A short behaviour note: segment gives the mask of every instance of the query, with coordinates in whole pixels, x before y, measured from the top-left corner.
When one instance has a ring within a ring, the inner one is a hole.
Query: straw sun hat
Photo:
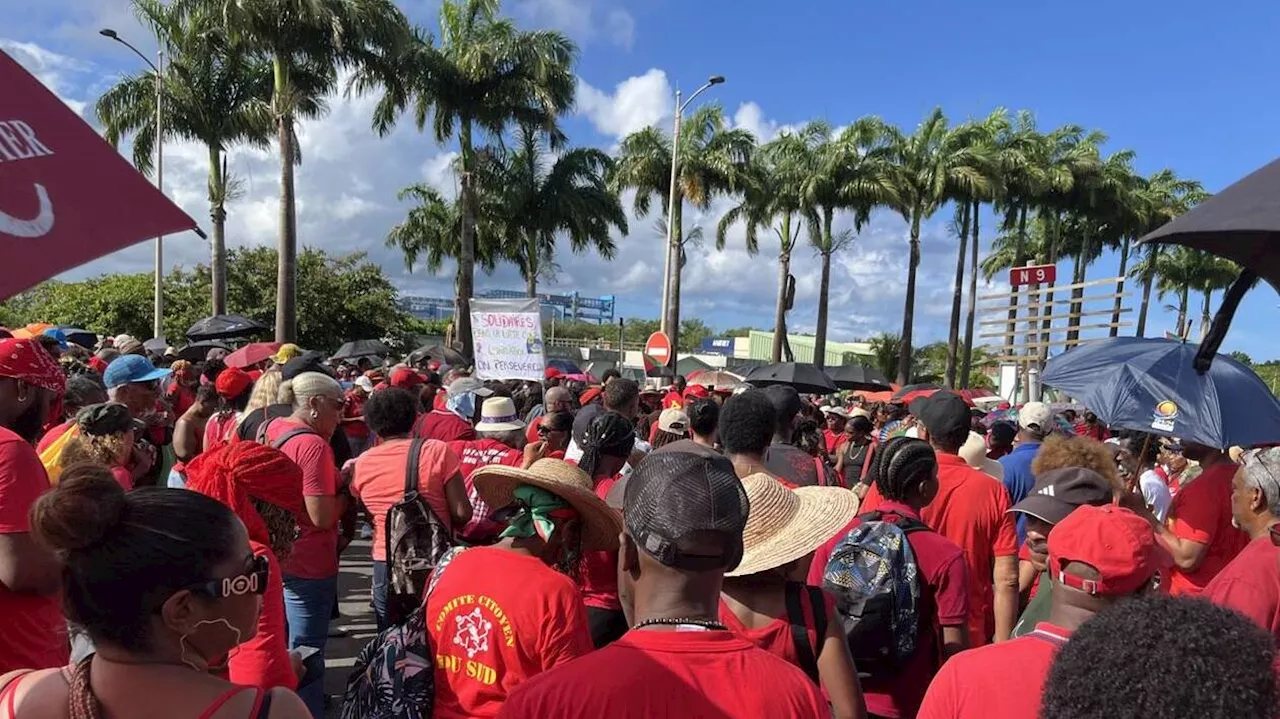
[[[840,487],[802,487],[792,491],[773,477],[763,472],[743,478],[742,484],[751,504],[744,533],[744,554],[739,565],[725,576],[746,576],[785,565],[814,551],[848,524],[856,515],[859,503],[855,494]]]
[[[583,521],[582,541],[584,550],[618,550],[622,524],[621,515],[609,506],[595,494],[590,477],[579,468],[557,459],[540,459],[527,470],[499,465],[489,465],[476,470],[472,477],[473,484],[480,498],[492,508],[497,509],[509,506],[515,501],[514,492],[519,485],[529,485],[541,488],[562,498],[578,512]]]

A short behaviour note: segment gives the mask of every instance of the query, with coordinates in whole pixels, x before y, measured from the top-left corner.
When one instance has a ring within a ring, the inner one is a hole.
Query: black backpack
[[[428,578],[436,564],[454,544],[446,527],[419,492],[419,460],[422,447],[427,440],[418,438],[410,442],[406,463],[404,497],[387,510],[385,521],[387,580],[386,612],[388,624],[398,624],[422,604]]]
[[[785,586],[785,599],[787,615],[791,630],[793,645],[796,650],[800,668],[816,683],[820,685],[820,681],[817,661],[827,633],[828,621],[823,590],[797,582],[788,581]],[[802,606],[802,598],[807,596],[812,611],[817,641],[816,647],[810,643]]]

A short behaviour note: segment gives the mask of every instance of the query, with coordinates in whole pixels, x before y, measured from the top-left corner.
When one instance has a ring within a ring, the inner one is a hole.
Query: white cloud
[[[763,109],[754,101],[741,104],[733,116],[733,127],[744,129],[756,137],[758,142],[768,142],[776,137],[780,129],[778,123],[770,121],[765,118]]]
[[[514,5],[516,13],[536,26],[553,28],[564,32],[580,42],[587,43],[603,38],[615,45],[630,51],[634,40],[635,18],[619,3],[612,0],[521,0]]]
[[[337,220],[350,220],[378,209],[379,205],[364,198],[343,193],[339,199],[328,207],[330,212]]]
[[[635,24],[634,17],[628,12],[619,8],[615,8],[607,13],[605,21],[605,28],[612,42],[630,51],[634,42]]]
[[[455,167],[460,154],[453,151],[439,153],[429,158],[421,164],[420,172],[426,183],[437,190],[447,199],[451,199],[457,196],[458,190],[457,174]]]
[[[90,69],[87,64],[73,58],[49,50],[35,43],[0,38],[0,49],[12,57],[53,92],[78,115],[82,115],[88,103],[72,97],[74,82],[73,77],[86,72]]]
[[[587,116],[598,131],[605,135],[620,138],[670,117],[673,111],[673,92],[664,71],[654,68],[641,75],[630,77],[616,85],[613,94],[602,91],[579,79],[577,98],[577,109],[579,113]]]

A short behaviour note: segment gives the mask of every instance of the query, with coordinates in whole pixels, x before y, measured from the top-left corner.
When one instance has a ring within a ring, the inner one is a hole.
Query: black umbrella
[[[143,348],[149,352],[158,355],[163,354],[168,346],[167,341],[163,338],[152,338],[143,342]]]
[[[836,392],[837,388],[823,370],[810,363],[780,363],[754,368],[744,376],[744,382],[759,387],[774,385],[788,385],[803,393],[824,395]]]
[[[848,390],[879,391],[887,391],[893,389],[884,375],[877,370],[860,365],[845,365],[840,367],[829,370],[827,374],[837,388]]]
[[[210,349],[222,349],[229,352],[233,349],[224,343],[212,341],[202,341],[200,342],[194,342],[180,349],[177,355],[179,359],[186,360],[190,362],[197,362],[204,361]]]
[[[384,357],[391,354],[391,350],[381,341],[374,339],[364,339],[345,343],[330,359],[335,360],[351,360],[366,357]]]
[[[80,328],[64,327],[60,327],[67,341],[88,349],[94,349],[98,340],[96,333]]]
[[[271,328],[260,323],[240,315],[228,314],[208,317],[197,322],[187,331],[187,338],[193,342],[223,339],[248,336],[267,331]]]
[[[407,358],[408,364],[416,365],[431,361],[441,362],[452,367],[462,367],[468,364],[464,356],[458,351],[438,345],[425,345],[411,352]]]

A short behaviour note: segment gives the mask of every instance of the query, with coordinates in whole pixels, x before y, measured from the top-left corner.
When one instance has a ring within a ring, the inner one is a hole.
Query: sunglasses
[[[536,430],[537,435],[544,437],[550,435],[551,433],[558,432],[563,433],[569,430],[560,430],[549,428],[544,425],[539,425]]]
[[[219,599],[252,594],[263,595],[267,587],[270,566],[268,558],[262,555],[254,556],[250,561],[248,572],[232,577],[214,580],[188,587],[193,591],[215,599]]]

